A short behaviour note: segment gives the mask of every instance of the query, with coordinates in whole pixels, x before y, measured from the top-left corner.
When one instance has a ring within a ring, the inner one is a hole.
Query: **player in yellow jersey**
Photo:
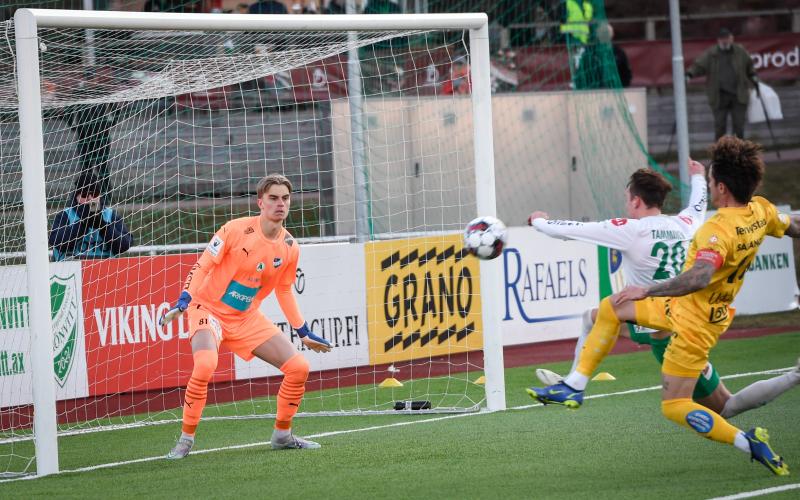
[[[766,236],[781,237],[785,235],[800,238],[800,217],[781,214],[767,199],[752,196],[763,176],[764,165],[758,144],[725,135],[711,149],[712,161],[709,173],[709,191],[712,203],[719,209],[696,233],[690,245],[683,272],[672,279],[647,287],[631,286],[601,302],[596,322],[585,343],[576,371],[561,383],[540,390],[544,399],[553,398],[553,402],[581,401],[587,382],[601,361],[613,349],[621,321],[631,321],[650,328],[675,332],[665,353],[662,369],[662,412],[667,418],[712,440],[734,445],[778,475],[789,474],[788,465],[769,447],[767,430],[758,427],[744,433],[710,409],[691,400],[698,375],[707,363],[710,350],[730,325],[733,315],[730,306],[742,285],[745,273]]]
[[[299,255],[298,243],[283,226],[289,210],[292,185],[286,177],[274,173],[262,179],[257,186],[258,205],[261,215],[231,220],[217,232],[189,274],[176,305],[167,312],[161,320],[162,325],[186,311],[188,318],[194,363],[192,373],[186,389],[181,436],[167,458],[180,459],[189,454],[194,443],[194,436],[206,401],[208,384],[217,365],[219,347],[223,345],[246,361],[256,357],[280,369],[284,376],[277,397],[277,413],[271,444],[274,449],[311,449],[320,447],[318,443],[294,436],[291,431],[291,422],[299,407],[309,372],[308,362],[274,324],[259,311],[259,305],[273,290],[288,322],[296,330],[304,345],[317,352],[329,352],[331,343],[310,331],[300,312],[291,289],[295,279]]]

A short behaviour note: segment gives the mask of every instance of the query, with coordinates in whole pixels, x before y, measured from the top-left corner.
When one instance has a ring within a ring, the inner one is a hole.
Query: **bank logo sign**
[[[54,339],[53,347],[54,353],[54,370],[56,381],[63,388],[74,364],[75,354],[79,330],[78,325],[78,285],[77,277],[73,274],[67,277],[52,276],[50,286],[51,316]]]
[[[478,261],[464,250],[460,234],[443,236],[376,242],[369,243],[365,246],[369,343],[371,365],[477,350],[482,348],[481,306]]]

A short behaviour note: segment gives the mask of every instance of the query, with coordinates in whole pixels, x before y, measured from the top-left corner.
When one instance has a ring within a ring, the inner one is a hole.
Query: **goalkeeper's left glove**
[[[331,349],[331,344],[325,339],[314,334],[309,328],[307,323],[304,323],[300,328],[295,329],[298,335],[305,346],[316,352],[329,352]]]
[[[159,324],[163,326],[170,322],[175,318],[183,313],[188,307],[192,299],[192,298],[188,291],[184,290],[181,293],[175,305],[164,314],[159,320]]]

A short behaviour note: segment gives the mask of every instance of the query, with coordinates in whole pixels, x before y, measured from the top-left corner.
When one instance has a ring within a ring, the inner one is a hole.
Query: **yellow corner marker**
[[[403,387],[403,384],[395,378],[393,377],[389,377],[382,381],[379,385],[379,387],[384,388],[392,388]]]
[[[607,372],[601,372],[596,375],[596,376],[592,378],[592,381],[611,381],[616,380],[616,377]]]
[[[477,385],[485,385],[485,376],[482,375],[476,379],[473,383]]]

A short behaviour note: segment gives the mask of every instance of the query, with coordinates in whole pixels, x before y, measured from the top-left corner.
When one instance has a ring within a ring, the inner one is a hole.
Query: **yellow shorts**
[[[252,313],[241,322],[232,323],[231,321],[214,314],[201,304],[191,304],[187,311],[189,325],[190,339],[198,330],[205,329],[209,330],[213,333],[218,348],[222,345],[247,362],[255,356],[251,352],[259,346],[276,335],[281,333],[280,329],[261,313],[257,310]]]
[[[670,342],[666,350],[662,367],[662,373],[673,376],[691,378],[697,378],[707,364],[710,350],[715,345],[721,332],[706,328],[692,319],[679,317],[670,307],[670,302],[675,299],[664,297],[650,297],[635,302],[636,314],[636,323],[643,326],[674,332]]]

